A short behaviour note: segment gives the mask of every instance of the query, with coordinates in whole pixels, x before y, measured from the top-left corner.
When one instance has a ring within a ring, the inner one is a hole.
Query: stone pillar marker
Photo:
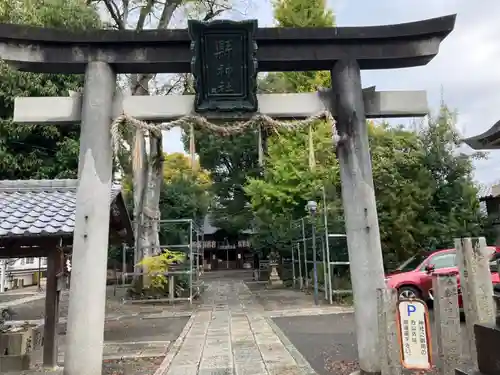
[[[268,285],[271,287],[279,287],[283,286],[283,282],[280,277],[277,271],[278,261],[278,255],[276,252],[272,251],[269,256],[269,276]]]
[[[474,330],[474,325],[480,323],[495,324],[495,313],[493,297],[493,288],[489,264],[489,255],[486,246],[486,242],[484,237],[479,238],[469,238],[455,239],[455,247],[457,250],[457,261],[460,272],[460,285],[462,293],[463,303],[466,320],[466,326],[471,355],[475,370],[478,366],[476,345]]]
[[[437,342],[437,351],[441,364],[441,375],[455,375],[455,371],[459,363],[460,357],[462,353],[460,318],[458,303],[457,272],[443,274],[434,274],[433,279],[435,326],[434,335]]]
[[[345,215],[347,239],[354,303],[357,342],[361,372],[368,373],[380,373],[380,358],[378,338],[377,303],[377,289],[385,288],[383,263],[374,190],[365,111],[363,99],[359,64],[356,60],[337,61],[331,73],[333,93],[331,100],[332,113],[336,113],[338,135],[340,139],[337,143],[337,155],[340,166],[342,193],[342,199]]]
[[[79,183],[77,195],[73,249],[73,263],[67,327],[64,375],[100,375],[102,371],[103,342],[106,294],[106,276],[110,211],[109,207],[112,179],[112,153],[110,129],[112,107],[116,83],[116,76],[108,63],[96,61],[89,62],[86,68],[82,110],[79,169]]]
[[[396,289],[381,288],[377,290],[377,305],[378,327],[378,331],[380,343],[380,350],[379,355],[382,375],[401,375],[402,371],[400,352],[400,347],[398,338],[397,311],[397,304],[398,298]]]

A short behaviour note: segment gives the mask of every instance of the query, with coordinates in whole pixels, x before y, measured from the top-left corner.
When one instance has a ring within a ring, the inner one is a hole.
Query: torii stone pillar
[[[340,166],[342,193],[352,285],[354,301],[357,341],[360,364],[360,368],[367,373],[376,373],[380,371],[380,353],[378,349],[378,335],[377,290],[385,287],[383,262],[373,180],[367,127],[362,92],[360,69],[357,60],[343,60],[336,63],[331,73],[334,94],[332,98],[332,108],[335,108],[338,135],[337,154]]]
[[[108,226],[110,213],[109,207],[112,179],[112,153],[110,127],[116,80],[115,74],[108,63],[96,61],[88,63],[85,74],[85,82],[82,105],[79,169],[79,185],[77,190],[72,262],[73,263],[67,326],[64,374],[73,375],[92,375],[101,374],[102,364],[106,293],[106,276],[109,230]]]

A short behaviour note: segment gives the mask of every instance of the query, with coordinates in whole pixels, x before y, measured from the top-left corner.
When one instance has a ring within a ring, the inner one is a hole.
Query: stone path
[[[258,304],[254,296],[242,281],[233,280],[208,282],[208,287],[203,297],[203,303],[187,324],[178,344],[171,349],[162,365],[155,375],[316,375],[307,362],[268,317],[262,306]]]
[[[12,307],[28,303],[29,302],[40,300],[45,298],[45,292],[40,293],[36,293],[32,294],[22,293],[24,294],[16,293],[12,293],[5,296],[5,301],[0,302],[0,309]]]

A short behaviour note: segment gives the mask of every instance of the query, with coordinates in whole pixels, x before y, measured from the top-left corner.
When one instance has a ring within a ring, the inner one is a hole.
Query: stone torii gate
[[[376,289],[384,286],[384,273],[365,117],[389,117],[422,116],[427,113],[426,97],[424,92],[376,92],[373,88],[362,91],[360,69],[388,69],[426,65],[437,53],[442,40],[454,29],[455,15],[417,22],[388,26],[296,29],[256,28],[256,21],[235,22],[191,23],[190,30],[121,31],[99,30],[80,33],[7,24],[0,25],[0,57],[14,67],[24,71],[47,73],[85,73],[85,86],[81,97],[47,98],[16,98],[14,122],[23,123],[81,123],[79,178],[73,252],[73,267],[68,319],[64,373],[68,375],[95,375],[101,373],[105,305],[106,265],[108,238],[108,208],[112,175],[111,121],[115,116],[124,113],[142,120],[165,121],[198,111],[208,118],[236,119],[249,117],[258,112],[283,119],[307,117],[326,107],[336,119],[340,142],[337,147],[341,170],[343,200],[354,296],[355,316],[360,367],[363,373],[380,373],[376,297]],[[197,84],[197,96],[137,97],[121,97],[116,91],[116,73],[191,73],[192,61]],[[333,89],[321,94],[294,94],[256,95],[256,71],[308,71],[331,70]],[[225,66],[236,72],[233,76],[215,77],[213,71],[221,67],[220,52],[225,53]],[[207,46],[209,55],[199,47],[202,42]],[[228,46],[235,47],[227,59]]]

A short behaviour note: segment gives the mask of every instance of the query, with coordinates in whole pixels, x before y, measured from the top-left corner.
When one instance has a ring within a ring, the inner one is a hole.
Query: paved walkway
[[[25,304],[29,302],[40,300],[46,296],[44,291],[39,292],[37,289],[29,288],[31,289],[25,288],[27,289],[19,289],[5,292],[0,294],[0,309],[12,307]]]
[[[208,283],[208,287],[204,294],[203,303],[187,324],[176,346],[171,349],[156,375],[316,375],[307,362],[270,319],[244,282],[235,280],[221,280]]]

